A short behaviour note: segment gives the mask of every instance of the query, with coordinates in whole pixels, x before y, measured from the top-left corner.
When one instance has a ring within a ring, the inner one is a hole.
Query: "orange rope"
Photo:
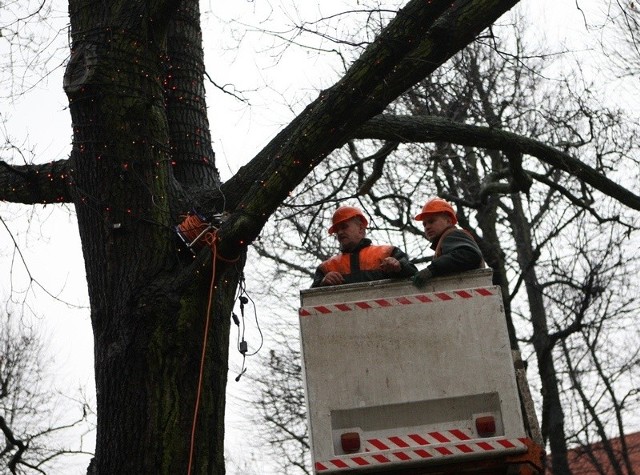
[[[202,388],[202,384],[207,343],[211,309],[214,292],[214,284],[216,272],[217,248],[216,244],[217,240],[217,236],[216,232],[207,232],[205,239],[212,249],[213,258],[211,283],[210,284],[206,316],[202,349],[196,398],[192,425],[188,469],[188,475],[190,475],[192,470],[193,455],[195,442],[195,435],[200,399]]]
[[[197,244],[199,249],[206,245],[211,248],[213,257],[211,283],[210,284],[204,332],[196,398],[191,431],[189,458],[187,475],[191,475],[193,463],[195,444],[195,436],[201,395],[208,336],[210,321],[211,310],[214,294],[214,285],[216,273],[216,263],[219,258],[222,262],[235,263],[239,258],[239,256],[233,260],[225,258],[217,254],[217,229],[213,228],[198,215],[194,213],[188,213],[177,227],[177,229],[190,248]]]
[[[184,239],[190,243],[188,247],[193,247],[196,242],[202,239],[203,243],[199,246],[206,245],[213,248],[217,239],[217,233],[211,231],[208,224],[204,221],[196,214],[189,213],[184,217],[182,222],[177,227]],[[239,256],[233,259],[229,259],[219,255],[214,255],[214,260],[217,259],[227,263],[234,263],[239,260]]]
[[[186,240],[193,244],[208,228],[208,224],[204,221],[196,214],[189,213],[184,217],[182,222],[178,225],[178,229],[185,239]]]

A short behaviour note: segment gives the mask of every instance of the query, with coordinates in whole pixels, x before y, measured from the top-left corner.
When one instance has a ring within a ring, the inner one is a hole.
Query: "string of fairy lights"
[[[84,71],[76,71],[72,65],[67,90],[73,118],[73,148],[71,156],[63,172],[47,172],[46,179],[49,187],[62,190],[54,201],[60,203],[72,201],[77,205],[87,206],[104,219],[108,219],[115,214],[119,215],[115,221],[121,221],[125,218],[161,227],[175,236],[174,220],[181,219],[167,204],[168,193],[158,193],[151,180],[165,180],[181,166],[192,164],[212,169],[217,178],[208,126],[193,126],[190,115],[194,111],[205,113],[203,92],[180,88],[182,69],[169,68],[160,72],[158,65],[168,64],[168,57],[161,55],[145,59],[143,54],[130,56],[130,62],[120,62],[118,67],[106,75],[99,76],[91,55],[97,54],[98,48],[105,48],[111,58],[143,47],[131,32],[106,28],[87,31],[75,36],[83,38],[83,48],[92,47],[76,57]],[[148,113],[119,122],[101,117],[101,109],[107,97],[115,97],[119,103],[142,101],[147,100],[150,108],[172,109],[169,136],[166,140],[142,133],[151,130]],[[149,198],[143,201],[144,207],[115,205],[120,200],[111,200],[108,193],[113,184],[102,181],[115,180],[118,188],[143,189]],[[21,183],[16,182],[11,191],[14,197],[34,186],[35,179],[23,176]],[[96,175],[90,181],[78,182],[78,168],[91,167]],[[236,300],[241,302],[241,311],[244,321],[244,301],[247,297],[242,272]],[[238,324],[239,352],[244,341],[244,325]],[[124,158],[118,158],[117,149],[135,150]],[[225,199],[218,178],[212,182],[221,194],[224,207]],[[37,167],[44,170],[53,168],[54,161]],[[74,82],[85,80],[91,76],[86,83],[76,88]],[[246,356],[251,356],[245,348],[243,354],[242,375]],[[109,131],[108,119],[119,125]],[[131,38],[123,44],[121,39],[128,34]],[[181,253],[185,248],[181,245],[176,249]],[[155,211],[149,213],[149,207],[154,207]],[[79,50],[74,47],[72,56]]]

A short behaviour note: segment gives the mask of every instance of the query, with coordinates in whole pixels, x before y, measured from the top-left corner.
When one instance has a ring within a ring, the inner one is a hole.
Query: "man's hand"
[[[421,287],[425,286],[428,280],[432,278],[433,275],[432,275],[431,271],[427,268],[424,269],[416,273],[411,279],[415,286],[420,287]]]
[[[333,271],[327,273],[321,281],[321,285],[325,286],[336,285],[344,284],[345,282],[344,277],[338,272]]]
[[[392,257],[387,257],[382,261],[380,266],[381,270],[387,273],[396,273],[400,272],[401,268],[400,262],[396,259]]]

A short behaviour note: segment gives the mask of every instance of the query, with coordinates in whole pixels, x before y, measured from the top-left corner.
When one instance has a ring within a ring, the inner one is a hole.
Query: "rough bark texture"
[[[165,51],[167,24],[152,21],[167,12],[149,11],[137,16],[126,1],[101,12],[85,1],[71,4],[72,58],[68,68],[67,92],[70,100],[73,125],[74,196],[86,265],[94,334],[98,424],[94,469],[96,473],[185,473],[187,468],[211,273],[211,259],[204,255],[195,262],[179,245],[172,226],[178,222],[176,202],[180,201],[182,183],[215,188],[218,183],[204,109],[194,97],[203,101],[201,37],[197,28],[172,28],[191,39],[196,47],[188,48],[183,57],[199,64],[199,68],[187,69],[182,61],[173,66]],[[208,347],[195,441],[193,473],[223,473],[223,420],[227,365],[229,319],[238,276],[236,269],[219,265]],[[183,2],[189,9],[179,9],[170,16],[181,24],[197,22],[197,2]],[[206,130],[192,140],[194,130]],[[207,142],[198,148],[197,139]],[[189,73],[200,80],[191,82]],[[194,165],[193,155],[200,156]]]
[[[204,78],[205,74],[199,12],[197,2],[183,2],[181,8],[177,11],[169,25],[164,87],[165,93],[165,104],[167,108],[174,176],[184,187],[212,187],[219,184],[220,177],[215,166],[215,157],[212,146],[206,107]]]

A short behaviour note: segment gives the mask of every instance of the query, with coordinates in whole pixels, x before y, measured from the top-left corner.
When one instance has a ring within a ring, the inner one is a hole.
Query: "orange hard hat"
[[[415,216],[415,220],[422,221],[426,216],[426,215],[438,213],[445,213],[450,216],[453,226],[458,222],[457,217],[455,212],[452,206],[445,200],[441,198],[435,198],[431,199],[426,202],[419,214]]]
[[[366,228],[369,223],[361,210],[355,207],[349,206],[340,206],[334,213],[332,219],[332,224],[328,231],[330,234],[334,234],[336,231],[335,226],[354,217],[359,217]]]

